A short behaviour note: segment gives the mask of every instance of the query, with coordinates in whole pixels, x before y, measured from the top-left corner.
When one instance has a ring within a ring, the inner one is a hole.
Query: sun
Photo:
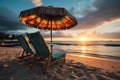
[[[80,39],[78,40],[83,41],[88,41],[88,38],[86,37],[80,37]]]

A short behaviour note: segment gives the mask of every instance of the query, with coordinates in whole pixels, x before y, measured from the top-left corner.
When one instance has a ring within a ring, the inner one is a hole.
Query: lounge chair
[[[65,63],[65,59],[66,53],[62,53],[52,54],[49,49],[45,42],[45,41],[40,33],[41,32],[37,32],[35,33],[31,33],[27,34],[30,41],[32,43],[34,48],[35,48],[36,52],[35,56],[36,55],[37,55],[41,57],[45,60],[45,64],[44,69],[45,67],[45,73],[47,71],[48,67],[54,63],[61,61],[64,61]]]
[[[23,52],[21,56],[17,58],[21,59],[20,60],[24,58],[24,57],[28,57],[29,55],[29,57],[34,54],[34,53],[30,45],[23,35],[17,35],[16,37],[18,41],[22,47],[23,48]]]

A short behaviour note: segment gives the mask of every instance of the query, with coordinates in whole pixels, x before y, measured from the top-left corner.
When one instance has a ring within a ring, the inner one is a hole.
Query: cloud
[[[17,14],[16,14],[12,11],[9,9],[4,7],[0,7],[0,30],[1,32],[5,32],[13,30],[13,31],[18,30],[26,29],[24,25],[21,23],[20,22]]]
[[[80,11],[75,11],[72,7],[72,10],[74,10],[74,12],[71,12],[77,17],[76,15],[82,15],[82,17],[77,18],[78,22],[78,24],[76,28],[79,29],[89,29],[94,28],[100,25],[102,25],[106,22],[110,22],[116,20],[120,18],[120,0],[92,0],[92,5],[85,7],[85,8],[82,12]]]
[[[56,38],[65,37],[71,37],[73,36],[69,34],[65,34],[65,32],[61,31],[53,31],[52,33],[52,37]],[[50,37],[51,36],[50,31],[44,30],[42,30],[40,31],[43,36],[46,37]]]
[[[114,32],[112,33],[104,33],[97,35],[100,37],[104,39],[120,39],[120,32]]]
[[[120,34],[119,36],[120,32],[119,31],[117,32],[106,32],[104,33],[98,32],[94,30],[95,31],[89,31],[91,32],[84,31],[77,34],[77,37],[83,37],[81,36],[86,37],[92,40],[98,40],[103,39],[101,40],[107,39],[111,40],[116,39],[120,39]]]
[[[32,0],[32,3],[36,6],[41,6],[42,4],[42,0]]]

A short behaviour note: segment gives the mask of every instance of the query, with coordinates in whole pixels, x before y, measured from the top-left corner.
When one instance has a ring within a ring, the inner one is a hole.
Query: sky
[[[74,27],[68,30],[58,31],[53,31],[53,36],[54,40],[61,40],[65,41],[70,40],[92,40],[111,40],[109,41],[115,40],[119,40],[120,42],[120,0],[1,0],[0,3],[0,32],[5,32],[11,34],[19,34],[29,32],[33,32],[38,31],[38,29],[32,28],[32,29],[25,25],[20,22],[19,17],[20,12],[27,9],[33,8],[37,6],[48,6],[63,7],[69,11],[73,16],[75,16],[78,22],[78,24]],[[50,33],[49,31],[40,30],[42,35],[47,39],[49,39]]]

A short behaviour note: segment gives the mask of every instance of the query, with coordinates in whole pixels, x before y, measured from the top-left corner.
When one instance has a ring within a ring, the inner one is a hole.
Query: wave
[[[118,43],[94,43],[86,44],[74,43],[70,42],[72,43],[67,43],[63,42],[65,43],[61,42],[55,42],[52,44],[57,45],[63,45],[72,46],[70,45],[77,46],[107,46],[116,47],[120,47],[120,43],[116,44]]]
[[[120,57],[116,56],[105,55],[95,54],[91,54],[87,53],[87,55],[95,57],[104,58],[109,59],[113,59],[120,60]]]
[[[59,45],[79,45],[79,44],[67,43],[54,43],[52,44]]]
[[[106,46],[118,47],[120,47],[120,44],[103,44]]]
[[[118,56],[105,55],[98,54],[90,53],[84,53],[85,56],[96,57],[100,58],[111,59],[120,60],[120,57]],[[77,52],[68,52],[72,54],[74,53],[74,55],[83,55],[83,53]],[[78,54],[75,54],[76,53]]]

